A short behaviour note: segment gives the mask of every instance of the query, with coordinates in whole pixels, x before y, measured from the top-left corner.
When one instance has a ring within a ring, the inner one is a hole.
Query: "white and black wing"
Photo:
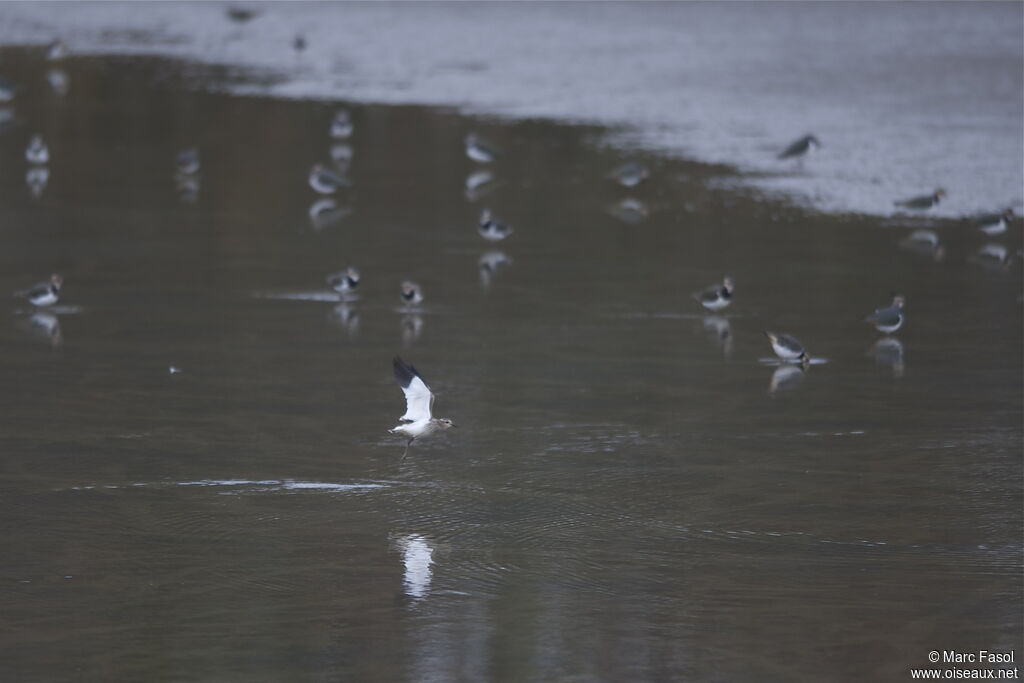
[[[407,406],[407,410],[400,420],[404,421],[415,422],[431,418],[431,408],[433,400],[433,396],[429,388],[414,367],[404,362],[400,357],[396,356],[393,361],[394,374],[405,395]]]

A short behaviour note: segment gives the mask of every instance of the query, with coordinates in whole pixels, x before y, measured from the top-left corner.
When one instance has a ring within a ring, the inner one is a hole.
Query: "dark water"
[[[599,131],[529,121],[511,124],[410,107],[353,107],[352,189],[337,193],[335,214],[310,221],[309,166],[328,159],[330,105],[227,96],[195,88],[238,76],[156,61],[77,59],[65,65],[72,86],[63,98],[45,88],[44,65],[29,54],[4,52],[4,68],[29,84],[0,140],[1,285],[12,291],[59,271],[66,279],[60,311],[32,316],[15,302],[0,330],[0,634],[0,676],[5,680],[757,681],[906,680],[932,649],[1009,650],[1022,642],[1022,322],[1020,264],[989,265],[976,251],[989,240],[1019,250],[1019,226],[1001,239],[985,240],[967,225],[813,215],[734,190],[728,169],[647,159],[653,178],[635,191],[619,190],[604,175],[623,159],[590,144]],[[402,441],[386,434],[404,408],[389,365],[395,352],[417,365],[437,395],[436,411],[459,425],[402,456]],[[473,128],[503,148],[489,195],[468,200],[462,137]],[[801,372],[769,365],[765,328],[795,333],[824,362]],[[894,291],[906,295],[908,322],[887,347],[861,319]],[[729,273],[738,281],[735,303],[722,318],[704,318],[688,294]],[[34,131],[50,142],[49,180],[35,199],[26,186],[23,148]],[[344,305],[325,296],[324,276],[350,263],[363,271],[359,300]],[[198,187],[175,188],[174,153],[197,144],[204,162]],[[508,241],[486,244],[474,229],[483,205],[516,228]],[[913,228],[935,229],[944,244],[940,258],[898,246]],[[398,310],[398,284],[407,277],[422,283],[427,300],[417,315]],[[626,197],[645,202],[649,215],[630,222],[608,210]]]

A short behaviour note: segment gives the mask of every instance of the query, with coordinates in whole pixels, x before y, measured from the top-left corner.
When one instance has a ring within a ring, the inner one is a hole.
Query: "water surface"
[[[604,131],[535,121],[504,123],[418,107],[353,106],[352,190],[339,192],[326,219],[310,219],[309,166],[329,159],[330,104],[232,96],[192,87],[237,77],[161,60],[79,58],[65,65],[72,86],[63,98],[43,87],[45,66],[32,52],[7,51],[3,63],[33,86],[17,104],[15,124],[0,134],[0,220],[3,286],[11,291],[59,271],[66,281],[61,311],[34,315],[13,301],[0,334],[0,536],[3,542],[0,670],[8,680],[723,680],[904,680],[932,649],[1011,649],[1021,641],[1021,269],[977,257],[985,241],[967,223],[829,217],[771,202],[737,188],[725,169],[646,156],[653,178],[635,190],[621,190],[604,176],[625,158],[592,144]],[[396,352],[417,366],[438,396],[435,409],[459,426],[401,455],[403,442],[385,433],[405,408],[390,369]],[[470,129],[486,134],[504,150],[487,193],[466,195],[466,178],[480,169],[463,156],[462,139]],[[795,333],[822,362],[800,371],[761,362],[771,353],[762,329]],[[54,158],[38,198],[25,185],[24,144],[37,130],[48,138]],[[895,291],[906,295],[908,323],[889,342],[861,321]],[[720,316],[705,316],[689,295],[727,274],[737,279],[736,302]],[[323,278],[350,263],[363,271],[358,300],[342,302],[329,295]],[[193,188],[175,184],[174,154],[192,144],[201,150],[203,169]],[[488,244],[475,231],[484,205],[516,228],[507,241]],[[401,310],[397,288],[408,277],[425,288],[422,311]],[[934,229],[943,251],[900,248],[909,232]],[[994,240],[1016,254],[1020,233]]]

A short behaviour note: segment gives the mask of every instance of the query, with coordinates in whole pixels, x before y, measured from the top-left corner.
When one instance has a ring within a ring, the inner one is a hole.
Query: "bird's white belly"
[[[713,300],[701,302],[704,307],[712,311],[717,311],[725,308],[730,304],[730,300],[725,298],[720,297]]]
[[[407,436],[415,438],[423,434],[428,431],[430,423],[428,419],[414,422],[401,424],[389,430],[393,433],[403,434]]]
[[[44,294],[31,299],[31,303],[36,306],[49,306],[55,304],[58,300],[58,296],[51,292],[48,292]]]
[[[773,349],[777,356],[783,359],[790,360],[798,359],[801,355],[803,351],[797,351],[780,345],[774,342],[772,342]]]

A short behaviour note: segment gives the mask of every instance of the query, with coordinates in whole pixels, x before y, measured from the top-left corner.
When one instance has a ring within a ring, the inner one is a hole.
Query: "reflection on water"
[[[329,318],[339,327],[345,330],[349,336],[354,336],[358,333],[359,327],[359,316],[358,312],[354,306],[347,302],[343,302],[332,308],[329,314]]]
[[[903,376],[905,371],[904,356],[904,347],[901,341],[894,337],[887,337],[879,340],[868,350],[868,355],[875,359],[878,364],[889,366],[892,370],[893,376],[898,378]]]
[[[416,313],[407,313],[403,314],[400,320],[400,325],[402,344],[403,348],[410,348],[421,338],[424,325],[424,321],[422,316]]]
[[[425,597],[429,589],[432,576],[432,561],[433,549],[424,537],[416,534],[411,534],[395,539],[395,545],[401,554],[404,568],[404,586],[405,592],[409,597],[419,599]]]
[[[480,276],[481,287],[485,292],[489,290],[494,279],[500,271],[507,269],[512,263],[512,259],[504,252],[500,250],[488,250],[479,257],[477,264]]]
[[[780,364],[772,374],[769,387],[769,392],[773,394],[782,391],[788,391],[794,389],[804,381],[807,370],[803,365],[793,364]]]
[[[311,227],[316,233],[337,224],[351,212],[351,209],[340,205],[332,198],[322,198],[315,201],[309,206],[308,213]]]
[[[30,166],[26,172],[25,181],[31,196],[35,199],[39,199],[45,190],[50,178],[50,172],[48,168],[44,166]]]
[[[17,324],[34,339],[49,345],[54,348],[59,347],[63,341],[59,318],[56,314],[48,311],[38,310],[27,315],[20,315],[15,319]]]
[[[730,358],[732,354],[734,345],[734,339],[732,334],[731,325],[728,318],[718,315],[711,315],[702,317],[702,329],[707,332],[710,339],[715,342],[725,358]]]
[[[623,223],[630,225],[637,225],[642,223],[647,220],[650,215],[650,208],[644,201],[637,199],[628,197],[620,200],[607,208],[608,213]]]
[[[418,107],[349,107],[352,192],[315,198],[306,174],[329,153],[332,106],[183,90],[212,76],[198,67],[137,60],[70,58],[62,62],[75,86],[57,108],[44,83],[45,59],[13,55],[6,63],[29,88],[17,105],[26,133],[0,136],[0,190],[8,291],[56,269],[74,282],[72,303],[40,311],[12,304],[0,333],[0,511],[7,583],[0,605],[7,629],[2,679],[157,680],[168,676],[185,680],[641,680],[818,681],[827,660],[834,680],[899,680],[943,639],[1007,650],[1020,641],[1022,338],[1018,231],[999,236],[1010,256],[996,274],[969,263],[981,240],[939,221],[928,227],[954,257],[935,263],[894,249],[910,225],[805,213],[734,190],[725,171],[671,159],[629,193],[658,205],[635,231],[604,210],[623,193],[604,173],[626,161],[593,144],[595,130],[538,122],[487,122],[487,134],[502,144],[486,203],[519,231],[497,251],[476,235],[466,179],[484,163],[467,157],[465,130],[485,124]],[[390,360],[398,352],[420,369],[459,428],[421,444],[404,463],[388,429],[400,413]],[[914,323],[878,342],[862,315],[877,304],[866,283],[908,293]],[[55,181],[37,203],[24,191],[25,143],[37,124],[58,153]],[[775,324],[799,333],[825,366],[806,368],[772,359],[761,330]],[[727,272],[744,286],[735,316],[709,315],[687,295],[694,285],[718,281]],[[186,145],[202,149],[201,192],[182,205],[171,162]],[[349,262],[363,270],[358,304],[321,281]],[[913,349],[913,372],[903,374],[904,345]],[[270,6],[239,31],[272,18]],[[405,277],[427,285],[399,290]]]

